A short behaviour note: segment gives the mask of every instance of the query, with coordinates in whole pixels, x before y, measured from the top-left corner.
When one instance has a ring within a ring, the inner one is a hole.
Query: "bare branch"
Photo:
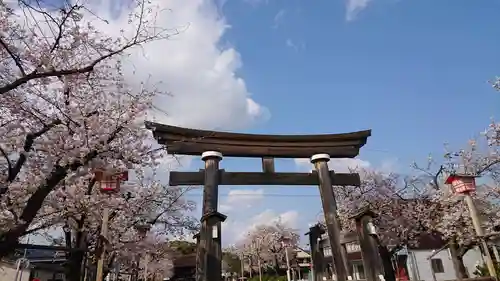
[[[16,65],[23,76],[26,76],[26,73],[22,65],[22,63],[18,55],[14,54],[14,53],[4,40],[0,37],[0,47],[1,45],[4,49],[10,56]]]

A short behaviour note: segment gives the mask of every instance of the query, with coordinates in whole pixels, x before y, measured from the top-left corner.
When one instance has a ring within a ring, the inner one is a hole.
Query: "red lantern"
[[[451,175],[446,179],[445,183],[451,185],[455,194],[461,194],[476,191],[475,176],[469,175],[458,175],[454,174],[456,175]]]
[[[99,183],[100,187],[100,191],[106,193],[111,193],[118,192],[120,188],[120,183],[123,181],[127,181],[128,179],[128,171],[120,172],[107,172],[100,170],[99,170],[95,172],[95,175],[96,179]]]

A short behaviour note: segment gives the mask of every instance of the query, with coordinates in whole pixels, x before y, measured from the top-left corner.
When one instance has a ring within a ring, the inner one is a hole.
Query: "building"
[[[445,249],[436,253],[430,260],[429,257],[439,249],[425,249],[419,248],[417,249],[404,249],[399,252],[398,255],[406,258],[406,264],[409,272],[411,280],[439,281],[456,279],[455,273],[450,253],[448,249]],[[482,262],[482,258],[483,258],[479,249],[476,248],[468,251],[463,258],[464,264],[470,277],[474,277],[474,272],[477,264]]]
[[[42,281],[65,281],[63,266],[62,265],[66,260],[64,252],[52,250],[48,250],[26,249],[28,250],[16,252],[13,256],[3,259],[0,263],[0,281],[6,280],[29,281],[36,279]],[[22,258],[23,260],[22,265],[18,271],[17,267],[17,261]]]
[[[173,275],[168,279],[171,281],[194,281],[196,272],[196,253],[192,253],[190,254],[174,256],[173,261]]]
[[[310,252],[301,248],[297,247],[294,250],[294,259],[297,267],[302,269],[306,269],[308,271],[310,270],[311,264],[311,257]]]
[[[346,249],[348,261],[352,274],[352,278],[355,280],[364,280],[365,278],[363,262],[361,254],[361,250],[358,243],[346,243]],[[327,234],[323,234],[319,242],[319,246],[322,250],[324,255],[326,268],[328,275],[333,275],[333,266],[332,251],[329,243]]]
[[[446,248],[442,249],[445,244],[440,238],[430,236],[426,236],[421,239],[418,247],[406,247],[397,252],[393,264],[396,268],[396,274],[400,280],[431,281],[443,281],[456,279],[455,273],[450,253]],[[364,266],[360,246],[357,242],[345,244],[350,268],[351,267],[352,280],[365,280]],[[482,263],[482,256],[479,249],[475,248],[468,251],[463,258],[465,267],[466,267],[470,277],[474,277],[473,273],[478,263]],[[325,262],[329,275],[331,275],[333,266],[332,254],[327,235],[323,234],[319,242],[325,258]],[[347,235],[355,235],[353,232]],[[428,258],[433,254],[432,258]]]
[[[310,252],[301,248],[297,247],[293,250],[291,265],[292,269],[292,273],[296,275],[294,280],[299,280],[306,279],[310,272],[311,268],[311,256]]]

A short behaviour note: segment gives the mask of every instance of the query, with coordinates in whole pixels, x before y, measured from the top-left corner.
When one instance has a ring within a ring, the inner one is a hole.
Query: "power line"
[[[234,197],[232,196],[239,197],[320,197],[320,195],[308,194],[267,194],[269,193],[261,194],[232,194],[226,193],[228,194],[219,194],[219,196],[229,196]],[[203,194],[201,193],[194,194],[192,193],[188,193],[183,196],[190,196],[194,197],[203,196]]]

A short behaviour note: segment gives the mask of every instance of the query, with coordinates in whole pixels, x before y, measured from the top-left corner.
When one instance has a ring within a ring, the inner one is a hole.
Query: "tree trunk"
[[[89,263],[88,267],[87,268],[87,280],[96,280],[97,274],[97,268],[96,263]]]
[[[82,160],[77,160],[64,166],[56,164],[51,172],[43,183],[39,185],[34,193],[29,198],[19,218],[22,223],[20,223],[13,228],[0,235],[0,259],[3,258],[14,251],[19,246],[19,240],[26,232],[41,208],[45,199],[54,189],[60,182],[64,180],[68,173],[68,171],[75,171],[79,168],[85,165],[98,156],[98,151],[92,150],[84,156]],[[108,144],[112,142],[123,128],[122,126],[118,126],[108,137],[104,144]],[[52,127],[48,127],[41,130],[40,135],[49,130]],[[54,126],[61,123],[57,120],[50,126]],[[23,163],[21,160],[20,164],[22,167]]]
[[[113,268],[115,257],[113,253],[107,260],[103,270],[103,280],[105,280],[108,275],[109,274],[110,274]]]
[[[274,256],[275,262],[274,260],[275,264],[274,271],[275,271],[275,275],[278,276],[280,272],[279,261],[278,256],[276,253]]]
[[[451,241],[449,244],[450,255],[451,255],[453,265],[455,272],[456,278],[459,280],[463,279],[468,278],[468,273],[463,261],[463,255],[468,251],[465,249],[461,249],[455,241]]]
[[[0,236],[0,258],[2,258],[13,252],[19,246],[19,240],[26,232],[36,216],[42,205],[45,199],[54,188],[64,179],[67,174],[67,171],[64,167],[56,166],[45,182],[39,186],[33,195],[29,198],[25,207],[19,219],[24,223],[19,224]]]
[[[390,252],[386,246],[383,246],[379,244],[378,248],[380,256],[381,257],[384,271],[384,276],[386,281],[395,281],[396,277],[392,263],[392,256]]]
[[[81,281],[83,272],[82,271],[82,264],[84,260],[84,256],[85,256],[83,251],[73,251],[69,254],[68,261],[64,267],[65,276],[67,281]]]
[[[87,233],[84,231],[78,231],[74,232],[74,240],[71,231],[65,231],[65,237],[66,247],[72,250],[68,254],[68,262],[65,264],[64,269],[66,280],[71,281],[81,281],[84,273],[83,266],[85,259],[86,254],[84,249],[87,249]],[[77,222],[78,229],[82,229],[86,219],[87,218],[83,215]]]

